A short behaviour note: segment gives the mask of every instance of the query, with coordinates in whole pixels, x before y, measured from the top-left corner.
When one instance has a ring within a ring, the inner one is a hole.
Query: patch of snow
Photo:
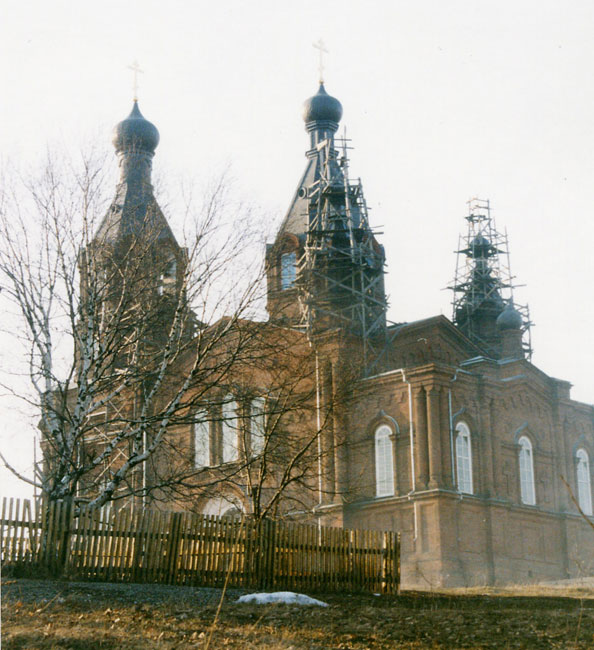
[[[259,604],[280,603],[302,605],[327,607],[328,604],[305,595],[292,592],[275,592],[271,593],[262,593],[248,594],[240,597],[236,602],[239,603],[252,603]]]

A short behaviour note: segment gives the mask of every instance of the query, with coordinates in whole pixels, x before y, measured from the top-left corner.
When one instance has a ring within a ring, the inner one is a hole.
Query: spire
[[[86,293],[86,278],[93,274],[106,280],[103,290],[107,312],[133,315],[129,323],[147,323],[149,318],[154,320],[143,342],[158,345],[166,338],[180,300],[185,300],[184,278],[188,262],[187,250],[179,246],[168,223],[155,198],[151,181],[152,158],[159,141],[158,129],[143,117],[135,99],[130,114],[113,129],[113,142],[119,162],[121,175],[114,198],[89,247],[82,256],[81,293]],[[192,313],[184,308],[190,318]]]
[[[101,244],[112,243],[130,236],[135,236],[150,232],[150,236],[161,241],[169,240],[177,246],[174,236],[154,196],[151,182],[152,160],[160,138],[158,130],[150,121],[146,120],[140,111],[137,100],[134,100],[132,109],[129,115],[114,127],[112,140],[118,159],[120,170],[120,178],[114,199],[95,237],[95,242]]]
[[[287,233],[304,238],[308,228],[308,209],[307,188],[320,181],[321,175],[326,167],[337,185],[344,185],[344,178],[338,160],[338,152],[335,148],[334,137],[339,125],[343,110],[339,100],[329,95],[326,91],[323,83],[320,83],[318,92],[304,102],[302,114],[306,130],[310,135],[310,147],[305,153],[308,160],[304,171],[278,234]]]

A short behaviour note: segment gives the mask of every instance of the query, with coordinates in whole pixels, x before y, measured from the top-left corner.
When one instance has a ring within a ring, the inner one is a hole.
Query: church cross
[[[134,101],[138,101],[138,75],[144,73],[144,72],[140,67],[136,59],[132,64],[127,67],[133,71],[133,87]]]
[[[319,53],[319,79],[320,83],[324,83],[324,64],[323,57],[324,53],[328,53],[328,52],[322,39],[320,38],[317,42],[313,44],[314,48],[318,49]]]

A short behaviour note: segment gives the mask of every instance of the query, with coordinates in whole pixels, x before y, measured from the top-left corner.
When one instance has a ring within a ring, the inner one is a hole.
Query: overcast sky
[[[110,142],[112,126],[129,113],[132,101],[132,74],[127,66],[137,59],[142,69],[139,94],[141,111],[162,134],[154,165],[161,176],[205,179],[229,163],[243,193],[279,224],[304,167],[307,138],[301,118],[301,102],[317,91],[317,52],[311,44],[322,37],[328,49],[325,74],[327,91],[342,101],[348,137],[352,139],[351,173],[362,178],[372,220],[387,253],[391,320],[408,321],[441,313],[451,316],[451,294],[443,290],[453,277],[458,236],[465,226],[466,201],[473,196],[490,199],[498,227],[509,233],[512,270],[522,285],[515,298],[529,304],[533,322],[534,363],[547,374],[572,381],[574,399],[594,402],[593,280],[594,262],[594,2],[537,0],[283,1],[124,0],[95,2],[4,0],[0,25],[0,156],[23,166],[41,159],[48,146],[80,146],[88,141]],[[4,400],[0,432],[2,443],[29,459],[32,425],[15,427],[10,405]],[[5,482],[5,493],[17,490]]]

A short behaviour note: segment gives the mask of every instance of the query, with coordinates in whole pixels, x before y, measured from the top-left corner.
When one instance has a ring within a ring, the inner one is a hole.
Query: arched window
[[[228,508],[228,509],[221,513],[220,517],[225,520],[232,521],[241,521],[243,514],[242,510],[236,506],[232,506]]]
[[[519,448],[519,468],[520,478],[521,502],[527,505],[535,505],[536,501],[535,496],[534,468],[533,459],[533,449],[530,441],[527,437],[523,436],[518,440]]]
[[[197,468],[210,465],[210,427],[206,411],[197,411],[193,424],[194,444],[194,452],[195,465]]]
[[[281,254],[281,289],[284,290],[292,288],[294,286],[296,278],[296,252]]]
[[[579,449],[576,454],[576,468],[578,495],[578,502],[581,509],[586,515],[591,516],[593,513],[592,504],[591,481],[589,459],[587,452],[583,449]]]
[[[221,424],[222,438],[222,462],[225,463],[237,460],[238,456],[238,432],[237,405],[232,396],[227,394],[222,406],[222,420]]]
[[[265,445],[265,400],[261,397],[257,397],[252,400],[250,406],[250,421],[251,449],[252,455],[256,456],[261,454]]]
[[[233,494],[225,497],[219,497],[213,498],[206,503],[202,510],[203,514],[232,520],[241,519],[244,513],[244,509],[240,501]]]
[[[376,496],[380,497],[394,495],[394,466],[393,455],[392,432],[391,428],[386,425],[382,425],[375,431],[375,459],[376,481]]]
[[[459,422],[456,426],[457,435],[455,440],[457,483],[458,491],[464,493],[473,494],[473,478],[471,438],[468,426],[463,422]]]

